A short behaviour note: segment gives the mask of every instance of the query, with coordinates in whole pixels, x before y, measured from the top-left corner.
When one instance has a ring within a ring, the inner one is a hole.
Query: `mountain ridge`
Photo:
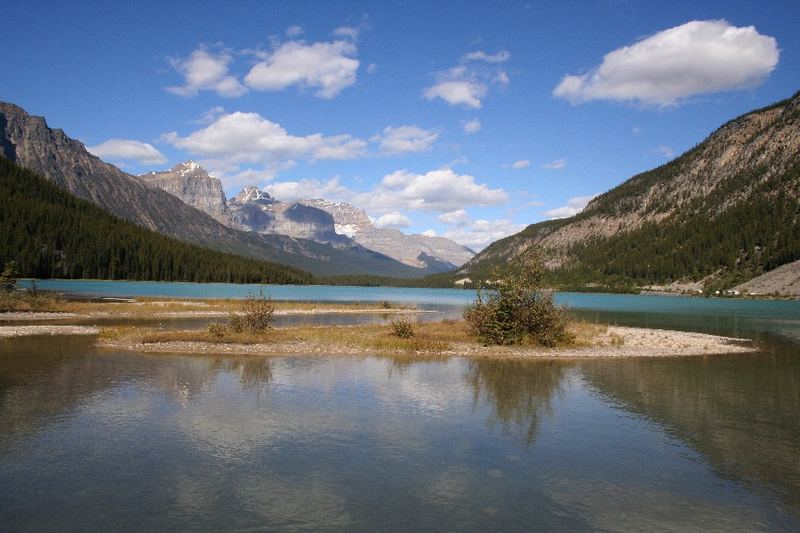
[[[0,101],[0,153],[10,160],[44,177],[78,197],[92,202],[114,215],[160,233],[202,246],[247,257],[276,262],[309,271],[319,276],[342,275],[376,275],[412,278],[424,275],[424,271],[407,266],[389,257],[356,245],[342,248],[306,240],[277,235],[264,235],[232,229],[160,188],[151,186],[138,177],[130,175],[90,154],[82,143],[67,136],[62,130],[48,128],[45,118],[30,115],[21,107]]]
[[[693,281],[704,279],[707,286],[730,286],[800,257],[798,200],[800,177],[800,95],[800,91],[791,97],[766,107],[746,113],[723,124],[696,146],[666,164],[638,174],[591,200],[582,212],[572,217],[533,224],[516,234],[492,243],[461,270],[460,276],[485,277],[492,266],[511,260],[532,247],[542,252],[554,283],[558,285],[587,287],[610,282],[632,286],[683,279]]]

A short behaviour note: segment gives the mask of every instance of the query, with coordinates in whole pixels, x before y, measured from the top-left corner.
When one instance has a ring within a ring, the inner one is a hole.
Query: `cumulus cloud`
[[[482,219],[478,219],[469,224],[450,229],[444,232],[442,236],[466,246],[478,252],[493,242],[518,232],[524,229],[525,225],[515,223],[507,219],[488,220]]]
[[[174,132],[163,135],[162,139],[175,147],[203,157],[223,159],[231,163],[272,163],[297,159],[307,159],[311,160],[334,159],[339,160],[352,159],[363,155],[366,147],[366,142],[346,134],[327,136],[317,133],[305,136],[293,136],[278,124],[270,121],[255,113],[235,112],[218,116],[215,121],[203,128],[183,137]]]
[[[426,130],[413,125],[406,125],[395,127],[386,127],[381,135],[374,136],[371,140],[379,143],[380,151],[385,154],[391,155],[420,152],[430,149],[439,136],[439,132],[435,130]]]
[[[237,97],[243,95],[247,90],[238,80],[235,76],[231,75],[228,70],[233,57],[226,50],[218,53],[209,52],[205,47],[200,47],[191,53],[189,57],[184,59],[178,58],[169,59],[171,65],[184,79],[183,85],[167,87],[167,91],[177,95],[187,97],[196,95],[203,90],[212,91],[224,97]]]
[[[420,234],[426,237],[437,237],[437,235],[436,231],[432,229],[429,229],[424,231]]]
[[[477,51],[471,52],[464,55],[463,59],[467,61],[482,61],[493,64],[498,63],[503,63],[509,60],[512,54],[504,50],[501,50],[494,54],[489,54],[484,51],[479,50]]]
[[[482,99],[487,95],[488,89],[487,85],[481,81],[471,72],[463,66],[457,66],[437,75],[437,82],[423,91],[423,97],[428,100],[441,99],[451,105],[462,105],[469,108],[477,109],[482,107]]]
[[[506,72],[496,66],[510,60],[510,54],[504,49],[492,55],[480,50],[465,54],[461,59],[459,65],[435,74],[436,82],[423,91],[423,98],[429,100],[440,99],[454,106],[462,106],[473,109],[478,109],[482,107],[482,101],[488,94],[490,84],[499,85],[503,87],[507,86],[510,80]]]
[[[463,130],[466,134],[472,134],[478,132],[482,127],[481,121],[477,118],[465,121],[462,121],[461,125]]]
[[[543,212],[544,215],[551,219],[565,218],[579,214],[594,197],[595,196],[577,196],[569,199],[566,205]]]
[[[412,221],[406,216],[396,211],[387,213],[374,220],[373,223],[376,227],[383,228],[393,228],[397,229],[410,227],[412,225]]]
[[[124,161],[135,162],[144,165],[159,165],[164,163],[168,160],[160,151],[150,144],[135,140],[117,139],[111,139],[94,146],[86,147],[89,152],[102,159],[108,161]]]
[[[322,198],[333,201],[351,201],[352,197],[352,191],[341,184],[339,177],[335,177],[325,181],[313,179],[308,179],[297,181],[276,182],[268,184],[265,188],[269,194],[283,201],[293,201],[302,199],[317,198]]]
[[[314,90],[316,96],[326,99],[334,98],[345,88],[356,83],[359,61],[354,57],[357,52],[356,46],[352,41],[338,40],[332,42],[307,43],[303,41],[291,41],[281,44],[271,52],[263,52],[259,54],[260,61],[254,65],[244,79],[245,84],[251,89],[267,91],[278,91],[293,86]]]
[[[555,170],[561,170],[567,166],[567,159],[557,159],[543,164],[539,166],[544,169]]]
[[[488,206],[505,203],[508,199],[507,193],[502,189],[492,189],[485,184],[476,183],[475,178],[469,175],[459,175],[449,168],[445,168],[421,174],[401,170],[385,176],[374,190],[358,196],[356,203],[375,211],[386,211],[398,209],[431,211],[438,212],[450,212],[472,205]]]
[[[467,224],[471,222],[471,218],[468,214],[464,209],[459,209],[457,210],[441,214],[437,217],[440,222],[451,225],[462,226]]]
[[[510,165],[510,168],[516,170],[523,169],[529,167],[531,163],[529,160],[525,159],[521,160],[516,161]]]
[[[753,26],[736,27],[723,20],[693,21],[656,33],[632,45],[617,49],[605,55],[601,64],[585,74],[565,76],[553,92],[555,96],[566,99],[574,104],[595,100],[631,101],[649,105],[672,106],[693,95],[753,87],[759,84],[768,76],[778,63],[779,51],[776,40],[772,37],[759,34]]]

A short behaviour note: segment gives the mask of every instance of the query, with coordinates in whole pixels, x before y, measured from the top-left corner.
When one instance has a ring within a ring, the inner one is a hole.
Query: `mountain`
[[[354,244],[348,237],[336,233],[333,218],[330,214],[322,210],[299,203],[282,202],[253,186],[247,186],[236,196],[231,200],[230,205],[238,223],[249,230],[264,234],[280,234],[327,243]]]
[[[177,197],[190,206],[209,215],[219,222],[230,227],[236,227],[235,219],[229,208],[219,179],[212,177],[197,163],[192,160],[179,164],[168,170],[162,171],[153,171],[139,176],[145,183],[163,190]]]
[[[635,176],[591,201],[582,212],[572,217],[533,224],[517,234],[493,243],[466,265],[459,277],[485,278],[493,266],[506,263],[530,248],[543,252],[554,285],[570,287],[633,287],[656,283],[701,281],[706,289],[729,287],[800,258],[800,92],[791,98],[741,116],[723,125],[698,145],[667,164]]]
[[[207,249],[165,236],[114,216],[91,202],[77,198],[44,178],[13,163],[5,157],[0,157],[0,238],[0,265],[13,260],[24,277],[58,278],[123,279],[210,282],[289,283],[297,284],[308,283],[313,279],[310,274],[289,267]]]
[[[337,203],[319,199],[301,200],[303,204],[328,212],[333,218],[336,232],[347,236],[363,246],[394,258],[408,265],[426,269],[430,272],[441,272],[451,270],[462,265],[475,255],[473,251],[446,238],[420,235],[407,235],[396,229],[375,227],[365,212],[346,203]]]
[[[157,232],[205,247],[248,257],[280,263],[309,271],[316,275],[372,275],[417,278],[426,272],[357,245],[335,248],[331,245],[279,235],[262,235],[230,228],[160,188],[148,185],[143,179],[130,175],[90,154],[81,143],[68,137],[62,130],[49,128],[44,118],[30,115],[17,105],[0,102],[0,155],[46,178],[77,197],[90,201],[116,216]]]

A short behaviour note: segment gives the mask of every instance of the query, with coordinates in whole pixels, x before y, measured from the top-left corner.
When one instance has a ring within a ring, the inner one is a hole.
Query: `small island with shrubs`
[[[573,319],[565,308],[554,304],[552,293],[542,287],[543,270],[541,260],[534,256],[524,258],[494,275],[490,286],[478,289],[476,300],[464,310],[462,320],[422,320],[425,312],[387,302],[331,304],[304,302],[275,302],[262,292],[240,300],[119,300],[112,302],[72,302],[38,291],[20,291],[15,288],[13,266],[4,270],[2,294],[0,298],[0,324],[21,320],[58,320],[58,325],[26,326],[0,325],[0,337],[30,334],[96,334],[99,347],[151,353],[246,354],[263,355],[407,355],[427,357],[530,358],[635,357],[702,355],[755,351],[755,347],[745,340],[695,333],[602,325]],[[355,325],[317,325],[305,324],[275,327],[274,318],[281,315],[309,315],[317,313],[378,314],[384,322]],[[187,329],[170,328],[169,319],[155,328],[143,320],[182,318],[209,318],[205,328]],[[134,325],[85,327],[86,319],[127,318]],[[64,326],[71,318],[78,324]]]

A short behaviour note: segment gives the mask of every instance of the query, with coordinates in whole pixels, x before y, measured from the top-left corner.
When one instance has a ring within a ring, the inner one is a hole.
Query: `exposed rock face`
[[[517,234],[494,243],[479,254],[464,269],[472,273],[484,271],[489,266],[506,262],[532,247],[544,251],[551,269],[579,266],[577,253],[583,245],[612,243],[626,234],[656,226],[677,235],[692,236],[685,226],[695,220],[715,221],[726,213],[752,204],[758,199],[778,197],[798,200],[800,180],[800,92],[791,98],[775,105],[746,114],[723,125],[700,144],[667,164],[636,176],[592,200],[582,212],[570,218],[534,224]],[[758,229],[751,220],[741,220],[741,229],[747,228],[751,235],[758,235]],[[673,254],[679,250],[688,261],[693,256],[686,250],[662,249],[659,254]],[[794,222],[779,230],[788,234],[797,230],[799,221],[795,218]],[[588,266],[600,270],[604,268],[602,262]],[[742,258],[753,252],[742,249]],[[702,267],[694,277],[702,278]]]
[[[193,161],[188,161],[177,165],[168,170],[158,172],[154,171],[138,176],[142,180],[151,185],[159,188],[177,197],[190,206],[206,213],[227,226],[239,229],[229,209],[220,180],[211,176],[197,163]]]
[[[247,186],[230,201],[230,206],[237,223],[248,230],[264,234],[280,234],[298,238],[310,239],[321,243],[350,243],[350,239],[345,236],[337,234],[335,230],[333,217],[328,213],[322,210],[296,202],[292,203],[282,202],[253,186]]]
[[[81,143],[69,137],[61,130],[50,129],[43,118],[30,115],[17,105],[0,102],[0,155],[48,179],[74,195],[92,202],[117,216],[158,232],[190,242],[223,251],[294,266],[321,275],[366,274],[405,277],[420,277],[425,271],[407,266],[386,256],[356,245],[335,247],[310,240],[290,238],[284,235],[261,235],[234,229],[223,224],[164,190],[150,185],[138,177],[130,175],[90,154]]]
[[[346,203],[337,203],[319,199],[301,201],[305,204],[326,211],[332,215],[337,233],[346,235],[365,247],[392,257],[408,265],[427,269],[434,272],[447,271],[462,265],[475,255],[473,251],[446,238],[420,235],[407,235],[396,229],[375,227],[370,220],[365,211]]]

